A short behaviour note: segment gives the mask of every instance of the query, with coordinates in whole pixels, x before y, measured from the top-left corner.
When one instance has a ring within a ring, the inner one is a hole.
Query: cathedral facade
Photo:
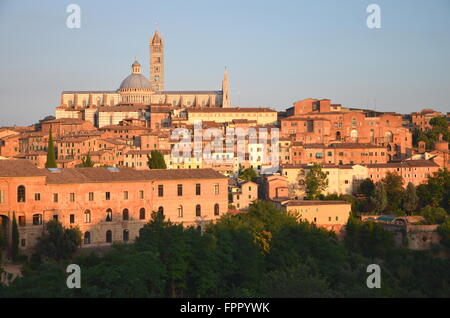
[[[131,74],[124,79],[118,89],[114,91],[62,91],[60,104],[56,109],[56,118],[79,118],[90,122],[99,127],[106,125],[116,124],[124,119],[148,119],[151,105],[159,106],[163,105],[178,108],[230,107],[228,79],[227,71],[225,69],[221,90],[181,91],[165,91],[164,60],[164,42],[157,30],[150,40],[150,76],[148,80],[141,72],[141,66],[137,60],[131,65]]]

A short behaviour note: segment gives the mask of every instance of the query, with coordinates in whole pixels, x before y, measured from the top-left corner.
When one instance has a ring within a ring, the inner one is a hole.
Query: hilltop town
[[[47,221],[58,220],[65,227],[78,226],[82,233],[82,247],[103,246],[116,242],[132,242],[154,211],[158,211],[172,222],[203,227],[224,215],[244,213],[257,200],[268,201],[281,210],[298,215],[300,219],[342,235],[352,210],[365,219],[374,220],[394,229],[409,229],[411,233],[409,247],[415,249],[428,248],[439,241],[435,224],[427,224],[424,216],[417,212],[419,203],[406,214],[401,204],[383,206],[370,199],[378,188],[365,192],[367,184],[378,185],[394,175],[400,177],[404,192],[427,183],[429,178],[449,167],[448,126],[450,122],[450,113],[445,114],[429,109],[407,114],[346,107],[331,100],[310,98],[296,101],[293,96],[293,105],[283,110],[277,110],[267,107],[245,107],[233,104],[230,95],[228,73],[225,69],[221,90],[165,91],[164,39],[156,32],[150,38],[150,77],[143,76],[140,63],[136,60],[131,64],[131,74],[122,81],[119,88],[108,91],[62,91],[54,114],[31,126],[23,127],[13,126],[0,128],[0,212],[5,237],[10,236],[13,213],[19,226],[20,248],[24,253],[33,249]],[[245,133],[240,141],[229,137],[228,131]],[[369,206],[355,211],[355,199]]]

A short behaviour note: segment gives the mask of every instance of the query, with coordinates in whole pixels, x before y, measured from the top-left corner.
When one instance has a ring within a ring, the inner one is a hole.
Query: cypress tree
[[[87,158],[82,158],[82,162],[81,167],[89,167],[87,168],[93,167],[95,163],[91,160],[90,154],[89,151],[86,157]]]
[[[17,261],[19,254],[19,233],[16,219],[15,212],[13,212],[12,229],[12,251],[11,249],[12,257],[13,261]]]
[[[150,169],[167,169],[166,162],[165,164],[164,158],[162,153],[157,150],[152,150],[150,155],[151,156],[147,155],[147,160],[148,158],[147,164]]]
[[[410,215],[417,209],[417,207],[419,199],[416,193],[416,189],[414,185],[410,182],[409,182],[406,189],[404,201],[403,206],[404,210]]]
[[[47,153],[47,160],[45,166],[47,168],[57,168],[57,166],[55,156],[55,151],[53,139],[52,134],[52,129],[50,126],[49,137]]]

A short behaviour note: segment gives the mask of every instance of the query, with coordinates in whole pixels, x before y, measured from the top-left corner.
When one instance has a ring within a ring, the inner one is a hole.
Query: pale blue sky
[[[65,0],[51,1],[0,1],[0,125],[29,125],[48,115],[53,115],[63,90],[115,90],[130,72],[130,66],[136,55],[142,65],[144,75],[148,77],[148,41],[156,22],[166,44],[166,90],[199,90],[220,89],[224,66],[229,68],[232,105],[246,107],[270,107],[280,110],[291,106],[294,101],[306,98],[330,98],[332,102],[351,107],[374,107],[376,98],[377,110],[404,112],[416,111],[429,106],[450,113],[450,0],[411,1],[399,0],[320,0],[310,1],[288,0],[267,1],[261,0],[231,0],[95,1]],[[366,6],[375,2],[381,6],[381,29],[368,29],[366,25]],[[71,2],[81,6],[81,29],[67,29],[66,24],[66,8]]]

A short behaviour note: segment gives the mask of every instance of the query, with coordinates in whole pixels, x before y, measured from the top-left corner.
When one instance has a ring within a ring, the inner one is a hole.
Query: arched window
[[[21,185],[17,188],[17,201],[20,202],[25,202],[26,195],[25,186]]]
[[[42,214],[34,214],[33,217],[33,225],[42,225]]]
[[[90,231],[89,233],[88,231],[84,233],[84,244],[86,245],[91,243],[91,238]]]
[[[111,230],[107,230],[106,233],[106,243],[112,243],[112,232]]]
[[[220,213],[219,204],[215,204],[214,207],[214,215],[217,216],[220,214],[219,211]]]
[[[162,214],[163,216],[164,212],[164,209],[161,205],[158,209],[158,213]]]
[[[201,207],[198,203],[196,206],[196,217],[200,217],[201,215]]]
[[[358,133],[356,129],[353,129],[351,132],[351,137],[353,141],[357,141],[358,135]]]
[[[184,217],[183,216],[183,208],[181,204],[177,209],[179,219],[180,218]]]
[[[338,131],[336,133],[336,140],[339,141],[341,140],[341,133],[342,132]]]
[[[124,221],[128,221],[129,219],[129,211],[128,209],[124,209],[123,212],[123,219]]]
[[[141,220],[145,220],[145,208],[141,208],[139,214],[139,216]]]
[[[91,221],[91,214],[90,210],[86,210],[84,213],[84,222],[86,223],[90,223]]]
[[[112,220],[112,211],[109,207],[109,209],[107,209],[106,214],[106,222],[111,222]]]
[[[124,242],[128,242],[129,240],[129,231],[128,229],[124,229],[123,232],[123,240]]]
[[[388,131],[385,133],[385,138],[388,143],[389,141],[389,143],[393,141],[393,137],[392,132]]]

